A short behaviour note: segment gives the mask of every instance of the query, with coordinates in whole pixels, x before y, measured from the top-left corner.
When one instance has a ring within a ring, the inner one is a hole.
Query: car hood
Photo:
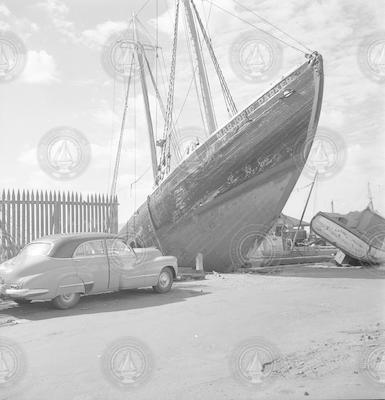
[[[162,254],[159,249],[153,248],[134,248],[135,254],[137,255],[137,259],[141,262],[143,262],[151,260],[157,257],[162,256]]]

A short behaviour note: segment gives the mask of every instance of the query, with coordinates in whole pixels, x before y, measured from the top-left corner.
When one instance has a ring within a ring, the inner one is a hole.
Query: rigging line
[[[150,1],[151,0],[147,0],[143,6],[136,12],[136,16],[138,16],[141,12],[148,4]]]
[[[149,166],[139,177],[130,184],[130,188],[132,189],[132,186],[137,184],[151,169],[151,166]]]
[[[205,1],[209,1],[212,5],[226,13],[238,19],[246,24],[251,26],[256,29],[263,32],[268,35],[272,37],[282,43],[304,54],[308,54],[306,52],[291,44],[279,38],[267,31],[260,28],[248,21],[238,16],[218,5],[212,2],[212,0],[207,0]]]
[[[197,100],[198,105],[202,122],[204,130],[206,136],[208,136],[208,131],[209,131],[206,120],[204,116],[203,109],[202,111],[203,103],[202,96],[198,88],[198,86],[196,74],[198,66],[196,62],[194,68],[194,62],[192,54],[192,50],[190,41],[188,39],[188,33],[187,22],[186,20],[187,18],[185,14],[183,21],[184,21],[185,38],[188,50],[188,52],[190,60],[190,65],[192,66],[193,78]]]
[[[208,36],[211,37],[209,30],[209,29],[208,25],[211,14],[212,6],[212,4],[210,4],[210,7],[208,15],[207,16],[206,11],[204,5],[204,0],[201,0],[201,1],[203,12],[204,17],[205,21],[205,28],[208,33]],[[211,38],[210,39],[211,41]]]
[[[159,106],[161,110],[164,119],[166,122],[166,110],[164,106],[163,102],[154,77],[151,69],[149,63],[148,59],[145,53],[143,53],[143,54],[146,64],[150,77],[151,82],[153,86]],[[174,143],[176,139],[174,134],[175,132],[175,125],[172,120],[170,123],[171,123],[170,130],[171,128],[171,134],[170,139],[171,137],[173,147],[179,160],[181,159],[181,156],[179,152],[179,147],[178,145]],[[161,161],[160,159],[159,162]]]
[[[251,13],[257,17],[261,20],[273,27],[277,30],[302,46],[308,51],[311,53],[314,51],[305,45],[294,37],[281,29],[277,26],[273,24],[266,19],[259,15],[253,10],[243,5],[236,0],[232,1],[245,10]]]
[[[199,15],[194,2],[191,0],[191,3],[202,34],[210,55],[221,86],[222,91],[224,98],[226,107],[230,117],[234,116],[237,112],[237,109],[229,89],[218,62],[210,40],[202,22]]]
[[[138,18],[136,19],[138,23],[143,29],[147,34],[152,41],[154,41],[155,37],[154,36],[141,21]],[[147,44],[142,44],[145,45],[149,45]]]
[[[158,53],[159,35],[158,25],[159,11],[158,6],[159,0],[156,0],[156,39],[155,60],[155,82],[157,87],[158,85]],[[155,107],[155,127],[156,139],[158,139],[158,107]]]
[[[121,153],[123,141],[123,138],[125,127],[126,118],[128,109],[129,95],[129,91],[131,82],[132,72],[132,68],[134,61],[134,52],[132,55],[129,75],[129,79],[128,79],[126,92],[125,96],[123,113],[120,132],[117,151],[116,156],[113,176],[111,188],[111,197],[114,197],[116,193],[116,188],[120,163]]]
[[[116,99],[116,79],[114,79],[113,82],[113,89],[112,108],[113,114],[111,117],[111,134],[110,138],[109,147],[112,149],[113,144],[114,128],[114,119],[113,117],[115,113]],[[109,160],[108,177],[108,185],[107,194],[111,187],[111,183],[112,175],[111,177],[112,171],[112,157],[113,159],[112,155]],[[112,150],[111,151],[112,154]]]
[[[177,118],[175,120],[174,124],[176,125],[180,117],[185,105],[190,93],[192,87],[193,81],[194,83],[194,79],[193,77],[190,81],[189,87],[186,94],[185,98],[178,114]],[[193,72],[196,72],[197,67],[195,67],[195,71]]]
[[[133,109],[134,122],[133,126],[134,130],[134,176],[136,180],[137,178],[137,169],[136,171],[137,165],[137,139],[136,118],[137,115],[136,110],[136,81],[134,78],[134,92],[133,105],[134,111]],[[135,213],[137,208],[136,205],[136,198],[137,190],[135,185],[134,193],[133,198],[134,196],[134,207]],[[135,225],[134,223],[134,227],[135,229]],[[135,63],[135,58],[134,61]]]

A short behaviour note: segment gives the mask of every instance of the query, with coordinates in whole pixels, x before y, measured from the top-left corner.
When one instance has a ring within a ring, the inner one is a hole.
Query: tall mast
[[[149,139],[151,156],[152,168],[153,176],[155,184],[157,181],[157,157],[155,144],[154,133],[149,103],[148,92],[144,69],[143,56],[143,52],[144,50],[142,44],[138,41],[136,23],[135,18],[137,17],[133,16],[133,29],[134,33],[135,49],[138,61],[140,72],[140,79],[143,97],[146,117],[148,135]]]
[[[204,67],[203,59],[202,55],[196,27],[190,3],[190,0],[183,0],[187,21],[187,23],[193,46],[193,52],[194,52],[197,64],[203,102],[206,121],[209,130],[209,134],[213,133],[216,129],[216,120],[213,107],[209,84],[208,81],[206,71]]]

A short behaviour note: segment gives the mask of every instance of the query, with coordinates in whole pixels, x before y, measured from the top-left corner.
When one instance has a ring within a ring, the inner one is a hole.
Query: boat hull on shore
[[[314,232],[339,249],[344,254],[356,261],[367,264],[380,264],[385,263],[385,221],[381,216],[368,209],[361,212],[353,212],[345,215],[330,213],[320,212],[315,215],[311,222],[311,228]]]
[[[120,234],[130,241],[142,246],[157,246],[163,253],[176,256],[180,266],[194,266],[197,253],[202,253],[205,270],[227,271],[245,262],[240,251],[246,237],[262,241],[280,214],[299,177],[310,150],[317,126],[321,108],[323,88],[323,69],[321,56],[316,54],[241,112],[213,134],[172,172],[155,190],[121,230]]]

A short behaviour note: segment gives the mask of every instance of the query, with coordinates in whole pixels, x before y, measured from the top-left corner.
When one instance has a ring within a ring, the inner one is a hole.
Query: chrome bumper
[[[45,294],[49,292],[49,290],[43,289],[17,289],[7,288],[3,286],[0,289],[0,293],[1,297],[16,298],[21,298],[32,297]]]

